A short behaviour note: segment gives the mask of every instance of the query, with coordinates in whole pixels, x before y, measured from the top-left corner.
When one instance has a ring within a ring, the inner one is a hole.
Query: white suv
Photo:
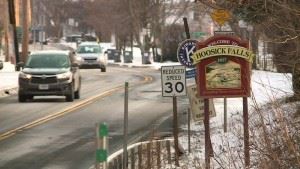
[[[107,60],[107,55],[105,55],[99,43],[95,42],[84,42],[80,44],[77,49],[77,55],[81,58],[80,63],[80,68],[100,68],[102,72],[106,72]]]

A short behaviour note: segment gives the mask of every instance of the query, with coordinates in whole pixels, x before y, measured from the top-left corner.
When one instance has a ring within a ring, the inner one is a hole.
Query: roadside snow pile
[[[0,79],[1,82],[6,82],[4,83],[0,83],[0,97],[6,96],[10,94],[15,94],[17,93],[18,77],[18,72],[15,71],[15,65],[14,65],[9,62],[4,62],[4,66],[2,70],[0,70],[1,74]]]
[[[299,147],[300,143],[299,126],[293,118],[296,107],[299,103],[285,103],[279,100],[292,95],[291,74],[285,74],[275,73],[260,71],[253,71],[251,83],[252,87],[252,97],[248,98],[249,102],[249,120],[251,159],[251,168],[258,169],[285,168],[284,169],[300,168],[300,162]],[[228,114],[228,133],[223,133],[223,111],[224,107],[223,103],[223,99],[214,99],[215,108],[217,113],[216,117],[210,119],[211,139],[214,153],[214,157],[211,158],[211,167],[217,169],[236,169],[245,168],[244,163],[243,119],[242,106],[242,98],[232,98],[227,100],[228,106],[227,110]],[[181,168],[195,169],[204,168],[204,128],[203,123],[193,123],[191,126],[192,131],[191,144],[192,153],[188,154],[180,159]],[[187,152],[187,135],[180,137],[180,142]],[[182,130],[187,130],[186,124]]]

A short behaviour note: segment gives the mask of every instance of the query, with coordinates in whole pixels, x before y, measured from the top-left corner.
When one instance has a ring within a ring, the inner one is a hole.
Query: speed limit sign
[[[161,69],[162,88],[162,96],[166,97],[181,96],[185,96],[186,94],[186,79],[185,74],[186,76],[185,67],[186,66],[178,65],[174,66],[162,66]]]

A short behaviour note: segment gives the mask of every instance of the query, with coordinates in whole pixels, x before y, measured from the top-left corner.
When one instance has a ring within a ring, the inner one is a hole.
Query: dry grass
[[[262,107],[262,108],[257,105],[254,98],[254,104],[249,121],[250,137],[251,164],[250,169],[300,169],[300,135],[299,131],[300,127],[300,122],[295,117],[296,110],[300,103],[290,103],[286,104],[282,102],[274,101]],[[232,169],[237,169],[246,168],[244,165],[244,154],[243,139],[242,118],[240,118],[239,125],[234,125],[230,134],[220,137],[223,138],[220,150],[215,151],[215,155],[214,159],[216,164],[214,164],[213,168]]]
[[[300,159],[299,148],[300,142],[299,123],[295,120],[294,115],[296,111],[298,103],[294,103],[284,104],[282,102],[274,101],[262,109],[256,108],[254,119],[252,121],[251,131],[252,141],[252,145],[251,147],[253,152],[254,162],[253,164],[254,168],[263,169],[271,169],[275,168],[280,169],[300,169]]]
[[[255,102],[255,98],[252,99],[254,103],[249,118],[250,142],[250,151],[251,163],[249,168],[254,169],[300,169],[300,119],[295,116],[300,105],[300,102],[287,103],[279,101],[272,101],[268,104],[261,107]],[[243,126],[243,122],[242,113],[237,112],[233,120],[230,128],[230,132],[225,134],[222,132],[215,133],[212,137],[215,143],[213,141],[214,152],[214,156],[211,161],[211,169],[246,169],[244,162]],[[195,153],[195,149],[203,149],[204,146],[203,141],[204,139],[202,134],[201,138],[194,139],[191,144],[199,144],[194,146],[193,153],[182,158],[181,163],[181,169],[200,169],[204,168],[204,161],[203,157],[204,151],[198,152]]]

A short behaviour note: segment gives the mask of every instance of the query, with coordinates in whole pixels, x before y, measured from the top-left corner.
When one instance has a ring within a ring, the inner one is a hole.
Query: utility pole
[[[13,29],[13,37],[14,43],[15,59],[15,60],[17,64],[20,60],[19,59],[19,51],[16,29],[16,24],[15,11],[14,0],[8,0],[9,17],[10,24],[12,25]],[[16,70],[18,71],[21,69],[17,66],[16,65]]]
[[[22,59],[20,59],[24,62],[26,61],[28,53],[28,40],[29,42],[28,37],[28,0],[24,0],[22,1],[23,5],[22,3],[23,11],[23,26],[22,33],[23,31],[22,38]]]
[[[9,33],[9,16],[8,7],[8,3],[7,1],[3,1],[4,11],[4,42],[5,46],[4,47],[5,61],[9,61],[10,57],[9,59],[9,43],[8,39]]]

